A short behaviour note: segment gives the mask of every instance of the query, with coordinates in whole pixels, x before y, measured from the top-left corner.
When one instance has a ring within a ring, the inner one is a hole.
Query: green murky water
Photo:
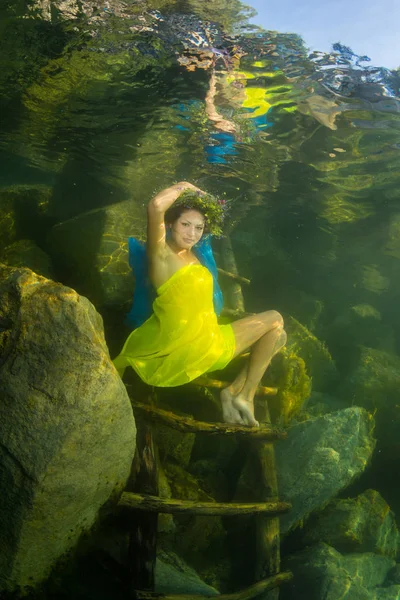
[[[370,67],[343,49],[329,55],[307,53],[298,36],[233,27],[247,18],[241,3],[231,3],[229,11],[223,3],[149,1],[91,7],[83,3],[81,12],[71,12],[72,3],[62,13],[16,3],[5,5],[1,21],[0,260],[33,267],[44,259],[51,275],[90,297],[104,316],[109,347],[115,351],[125,333],[121,322],[129,300],[124,293],[112,297],[113,278],[125,273],[117,269],[122,241],[130,226],[129,213],[122,211],[109,226],[107,207],[131,202],[134,233],[143,234],[145,206],[154,193],[178,180],[188,180],[231,202],[231,234],[240,273],[253,281],[245,293],[248,311],[275,309],[301,323],[336,364],[336,377],[324,379],[322,366],[314,366],[310,414],[324,413],[336,406],[362,405],[377,415],[378,450],[363,477],[344,495],[354,495],[370,487],[377,488],[398,515],[400,510],[400,496],[397,479],[400,454],[398,442],[400,363],[400,322],[398,303],[400,296],[400,130],[399,73]],[[213,60],[216,73],[215,111],[234,128],[234,133],[218,128],[206,108]],[[79,225],[65,226],[65,238],[54,238],[54,225],[67,222]],[[107,284],[98,273],[115,259]],[[106,222],[109,228],[108,257],[103,235]],[[307,369],[312,362],[312,355],[303,357]],[[21,239],[31,250],[22,252]]]

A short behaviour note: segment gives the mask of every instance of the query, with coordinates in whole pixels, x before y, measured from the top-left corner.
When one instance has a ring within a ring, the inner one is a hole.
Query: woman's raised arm
[[[183,192],[188,189],[201,192],[197,187],[187,182],[183,181],[163,190],[159,193],[149,202],[148,207],[147,234],[147,251],[149,258],[162,254],[165,249],[166,241],[166,231],[164,219],[165,213]]]

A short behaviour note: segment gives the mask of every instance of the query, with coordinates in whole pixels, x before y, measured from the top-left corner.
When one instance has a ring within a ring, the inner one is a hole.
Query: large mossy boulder
[[[293,425],[289,430],[287,439],[276,444],[276,461],[280,498],[292,504],[292,510],[281,518],[281,531],[285,533],[302,523],[312,512],[325,506],[331,501],[357,477],[362,473],[369,462],[376,443],[373,437],[374,421],[372,416],[362,408],[352,407]]]
[[[0,264],[0,488],[3,494],[0,509],[0,590],[7,591],[34,585],[46,578],[57,559],[76,545],[80,536],[97,521],[100,508],[115,498],[124,487],[129,475],[135,448],[136,429],[131,406],[126,390],[110,359],[103,332],[102,319],[88,300],[71,289],[39,276],[27,269],[14,269]]]
[[[370,552],[396,558],[399,548],[399,534],[394,515],[387,503],[377,491],[369,489],[355,498],[341,499],[335,501],[318,514],[312,517],[308,523],[302,542],[307,545],[323,541],[341,552]]]
[[[282,587],[281,596],[283,600],[333,600],[374,600],[380,598],[396,598],[399,596],[387,595],[381,595],[382,590],[392,593],[400,590],[400,586],[391,586],[391,588],[382,588],[388,573],[394,565],[394,561],[387,557],[370,553],[342,555],[332,547],[321,543],[306,549],[289,557],[285,562],[285,568],[292,570],[294,577],[292,583]]]
[[[137,203],[129,200],[87,212],[54,226],[48,238],[49,252],[58,266],[65,274],[66,280],[80,292],[87,296],[97,307],[125,307],[132,301],[134,281],[128,261],[128,236],[143,238],[145,228],[145,210]]]
[[[327,505],[358,476],[363,472],[371,457],[375,444],[373,437],[373,418],[365,410],[358,408],[348,408],[306,420],[291,426],[286,439],[275,444],[276,466],[280,499],[290,502],[292,506],[291,511],[281,517],[281,532],[284,534],[302,524],[309,515]],[[262,501],[259,495],[260,469],[254,449],[248,456],[237,484],[235,500],[241,502]]]
[[[379,448],[392,451],[399,455],[398,447],[399,427],[398,423],[399,411],[400,367],[400,357],[394,354],[366,347],[360,347],[358,359],[355,367],[345,381],[341,389],[341,395],[354,405],[361,406],[374,413],[376,422],[376,434]]]

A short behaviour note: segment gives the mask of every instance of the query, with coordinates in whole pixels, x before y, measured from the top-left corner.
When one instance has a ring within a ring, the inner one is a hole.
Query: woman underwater
[[[231,324],[219,325],[213,303],[213,278],[208,269],[202,266],[192,250],[207,230],[212,232],[212,210],[205,209],[201,199],[205,194],[198,188],[187,182],[181,182],[162,191],[153,198],[148,205],[147,242],[146,247],[150,280],[157,292],[157,297],[153,304],[153,315],[130,334],[121,352],[113,362],[122,377],[126,366],[131,366],[147,384],[161,387],[180,386],[207,372],[222,369],[234,358],[250,348],[250,356],[246,364],[232,383],[220,392],[224,422],[258,426],[254,416],[254,396],[258,385],[273,356],[285,345],[286,339],[282,317],[277,311],[272,310],[237,320]],[[185,202],[174,204],[184,192]]]

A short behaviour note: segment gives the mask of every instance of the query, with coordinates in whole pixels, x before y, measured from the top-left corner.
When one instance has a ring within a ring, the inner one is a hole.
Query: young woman
[[[204,193],[189,182],[181,182],[162,191],[151,200],[148,207],[147,253],[150,279],[157,292],[157,297],[153,304],[153,314],[144,324],[130,334],[120,354],[113,362],[122,376],[126,366],[132,366],[142,379],[150,385],[165,387],[182,385],[205,373],[224,368],[233,358],[251,348],[248,362],[233,382],[221,392],[223,416],[226,422],[258,426],[254,416],[254,396],[258,385],[273,356],[284,346],[286,339],[281,314],[272,310],[238,320],[229,325],[219,325],[213,303],[213,278],[208,269],[201,265],[192,248],[201,240],[205,230],[212,229],[212,210],[207,210],[201,200]],[[187,190],[191,190],[193,199],[182,205],[173,206],[183,192],[187,195]]]

